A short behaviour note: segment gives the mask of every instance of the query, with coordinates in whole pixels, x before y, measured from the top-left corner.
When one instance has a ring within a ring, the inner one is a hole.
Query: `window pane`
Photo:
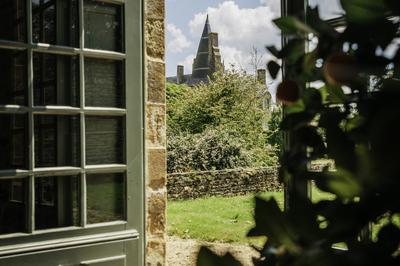
[[[78,23],[78,0],[32,0],[32,11],[33,15],[32,19],[33,35],[33,42],[37,42],[44,43],[78,47],[78,34],[79,30]]]
[[[26,42],[26,0],[2,0],[0,6],[0,39],[10,40],[13,41]]]
[[[0,170],[11,169],[27,169],[27,153],[28,141],[27,130],[28,126],[27,115],[15,114],[0,114],[0,123],[1,127],[0,134],[0,145],[1,149],[0,156]]]
[[[88,48],[115,51],[123,51],[122,23],[122,7],[118,5],[114,4],[102,3],[98,1],[88,0],[84,1],[85,9],[84,13],[85,35],[85,47]]]
[[[33,57],[34,77],[34,101],[35,105],[59,105],[78,106],[79,84],[79,60],[77,56],[68,56],[39,53],[34,53]]]
[[[86,161],[87,165],[104,164],[123,163],[124,154],[123,143],[123,139],[122,118],[118,117],[86,117]]]
[[[342,16],[344,13],[339,0],[309,0],[309,5],[313,7],[318,6],[321,18],[326,19],[330,19]]]
[[[80,127],[79,116],[65,116],[43,115],[36,115],[35,120],[35,167],[45,167],[68,166],[80,166]]]
[[[79,200],[79,182],[78,176],[64,176],[60,177],[35,177],[35,223],[36,229],[44,229],[79,225],[80,221]]]
[[[96,175],[87,175],[87,221],[89,224],[121,220],[125,220],[125,189],[124,174],[100,174]]]
[[[123,100],[123,71],[122,62],[118,61],[98,59],[86,58],[85,61],[85,106],[110,107],[124,107]]]
[[[0,182],[0,234],[14,233],[19,232],[24,232],[26,228],[26,222],[27,214],[26,210],[27,204],[27,182],[25,178],[23,179],[1,179]]]
[[[0,49],[0,104],[6,105],[7,104],[26,105],[27,83],[27,55],[26,51],[20,51],[5,49]]]

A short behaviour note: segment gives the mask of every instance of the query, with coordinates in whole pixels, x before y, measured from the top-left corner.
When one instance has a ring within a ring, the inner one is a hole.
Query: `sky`
[[[272,19],[279,16],[280,10],[280,0],[178,0],[166,0],[167,28],[167,55],[166,59],[167,67],[167,76],[171,76],[176,75],[176,66],[179,64],[185,65],[185,74],[191,73],[193,60],[196,53],[207,14],[208,13],[212,31],[219,33],[219,41],[222,58],[227,66],[233,64],[238,68],[246,70],[252,70],[250,62],[252,47],[256,47],[261,55],[262,54],[265,63],[267,59],[265,45],[280,44],[279,32],[271,22]]]
[[[166,11],[167,21],[166,30],[167,34],[166,38],[166,65],[167,76],[176,76],[176,66],[179,64],[185,66],[185,74],[190,74],[192,71],[192,64],[196,53],[207,14],[208,13],[212,31],[219,33],[219,44],[222,57],[226,67],[234,66],[235,68],[244,70],[249,73],[253,72],[251,64],[251,52],[254,46],[262,57],[262,64],[265,68],[266,63],[271,59],[265,48],[268,45],[275,45],[280,46],[280,37],[278,29],[273,25],[272,20],[280,16],[280,0],[166,0]],[[311,4],[319,3],[321,12],[324,17],[329,17],[341,13],[337,0],[310,0]]]

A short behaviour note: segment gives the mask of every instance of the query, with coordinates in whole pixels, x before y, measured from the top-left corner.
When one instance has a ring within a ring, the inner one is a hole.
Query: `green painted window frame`
[[[75,48],[37,43],[32,42],[32,9],[31,0],[26,0],[27,43],[23,43],[6,40],[0,40],[0,48],[27,51],[28,57],[28,106],[10,105],[0,105],[0,114],[28,114],[29,154],[29,169],[13,169],[0,171],[0,179],[10,178],[15,179],[28,178],[28,197],[27,232],[0,235],[0,256],[11,254],[24,243],[31,243],[47,241],[65,238],[76,238],[84,243],[85,239],[95,234],[99,236],[99,242],[102,238],[101,235],[106,235],[111,232],[119,239],[144,239],[144,106],[143,71],[143,0],[96,0],[96,1],[123,6],[124,38],[124,52],[107,51],[84,48],[84,0],[79,0],[79,47]],[[80,167],[65,167],[35,168],[34,161],[34,116],[39,114],[54,115],[80,115],[80,142],[81,162]],[[79,107],[59,106],[34,106],[33,93],[33,52],[78,56],[80,72]],[[80,201],[81,217],[79,226],[41,230],[34,230],[35,212],[35,197],[34,189],[36,176],[80,175]],[[95,224],[87,224],[86,215],[86,175],[94,173],[124,173],[126,177],[126,196],[125,211],[126,221],[118,221]],[[84,59],[87,57],[116,60],[124,62],[125,76],[125,108],[85,107],[85,86]],[[125,164],[93,165],[86,165],[85,146],[85,118],[87,116],[112,116],[124,118],[125,141]]]
[[[285,189],[284,194],[285,198],[284,200],[285,210],[296,204],[296,198],[300,196],[303,197],[305,196],[311,198],[312,196],[311,182],[301,182],[294,177],[285,184]],[[281,15],[284,16],[297,15],[303,13],[307,16],[307,12],[306,11],[308,3],[308,0],[299,1],[297,0],[281,0]],[[340,16],[326,20],[326,21],[334,27],[337,28],[345,27],[346,23],[343,16]],[[284,133],[284,140],[283,147],[286,151],[290,149],[292,140],[289,133]],[[370,225],[365,228],[360,237],[362,239],[368,240],[372,239],[372,233]],[[288,38],[282,35],[282,47],[288,42]],[[286,69],[285,62],[283,62],[283,77],[285,77]],[[304,50],[306,51],[308,48],[308,43],[304,42]],[[309,84],[303,84],[304,88]]]

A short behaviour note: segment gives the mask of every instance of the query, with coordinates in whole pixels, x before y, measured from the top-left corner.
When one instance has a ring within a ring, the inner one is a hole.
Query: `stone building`
[[[0,142],[2,150],[0,157],[0,265],[16,266],[91,265],[165,266],[166,195],[165,98],[165,52],[164,35],[165,13],[164,0],[59,0],[49,1],[27,0],[2,0],[0,6]]]
[[[204,27],[200,40],[196,56],[193,61],[192,74],[186,75],[184,73],[184,66],[180,65],[177,66],[177,75],[173,77],[168,77],[167,80],[169,82],[179,84],[188,84],[190,87],[201,82],[208,82],[208,78],[213,76],[211,75],[216,72],[220,70],[224,70],[224,66],[221,57],[219,46],[218,37],[218,33],[212,32],[210,24],[208,14],[206,20]]]

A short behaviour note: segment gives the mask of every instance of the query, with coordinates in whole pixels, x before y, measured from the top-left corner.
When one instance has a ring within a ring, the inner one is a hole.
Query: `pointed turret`
[[[209,15],[207,14],[206,20],[203,31],[202,36],[203,37],[208,37],[208,35],[211,31],[211,27],[209,21]]]
[[[221,59],[218,46],[218,34],[211,31],[211,27],[209,21],[209,16],[207,15],[201,39],[199,45],[196,57],[194,60],[193,65],[192,80],[200,80],[207,81],[207,77],[210,76],[218,69],[222,66]]]

